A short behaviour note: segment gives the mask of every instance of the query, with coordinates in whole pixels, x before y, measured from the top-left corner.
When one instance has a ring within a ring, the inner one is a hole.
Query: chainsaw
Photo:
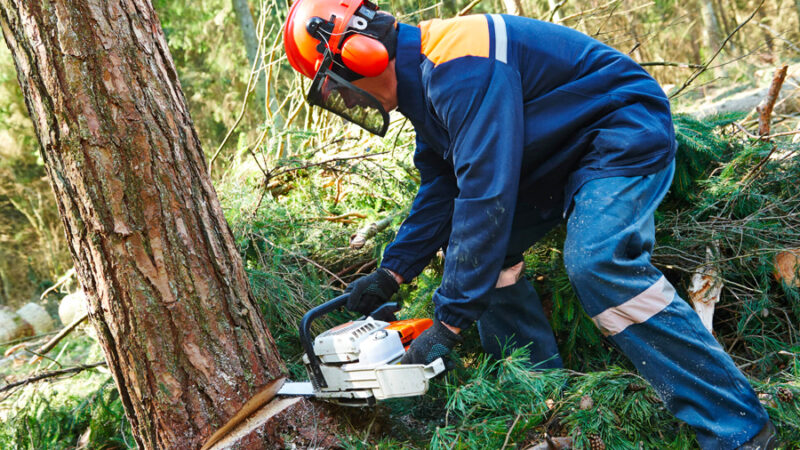
[[[305,353],[302,358],[311,381],[305,382],[285,382],[276,395],[313,397],[347,406],[370,406],[379,400],[423,395],[427,392],[430,379],[445,371],[444,361],[440,358],[428,364],[398,364],[411,342],[433,324],[431,319],[418,319],[396,320],[394,313],[399,309],[397,303],[386,303],[367,316],[336,326],[316,336],[312,342],[311,325],[314,320],[344,306],[348,297],[346,293],[306,312],[299,326],[300,339]]]

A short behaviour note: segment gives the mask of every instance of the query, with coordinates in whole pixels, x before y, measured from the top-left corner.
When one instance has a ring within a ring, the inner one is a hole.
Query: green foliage
[[[242,103],[250,68],[246,56],[241,34],[230,0],[200,0],[191,2],[155,0],[153,4],[165,33],[172,58],[175,63],[184,93],[191,109],[193,121],[206,153],[213,152],[235,120]],[[245,130],[254,130],[262,117],[247,117]]]
[[[534,281],[534,285],[547,312],[548,308],[551,326],[557,337],[562,358],[567,367],[577,368],[595,361],[600,363],[598,367],[602,367],[614,360],[618,360],[620,355],[609,352],[608,343],[603,338],[590,318],[584,311],[570,284],[563,262],[561,247],[567,231],[563,225],[553,230],[525,254],[526,276]]]
[[[0,394],[0,449],[64,449],[75,448],[80,440],[86,443],[87,448],[105,449],[134,448],[135,444],[118,392],[108,371],[101,367],[84,371],[74,375],[51,378]],[[15,358],[18,363],[30,358],[31,354],[22,349],[0,364],[0,374],[8,383],[28,378],[35,374],[102,360],[102,352],[87,324],[75,330],[55,347],[49,356],[33,367],[38,371],[31,373],[31,365],[8,363]],[[0,355],[9,349],[0,344]]]
[[[444,392],[447,399],[445,410],[445,425],[436,427],[432,434],[431,448],[500,448],[508,438],[512,442],[522,441],[533,428],[544,423],[549,409],[546,400],[560,397],[568,375],[562,371],[532,372],[527,362],[529,355],[521,348],[504,359],[493,361],[483,355],[462,379],[456,375],[450,375]]]
[[[298,337],[297,326],[302,315],[314,306],[332,298],[344,287],[341,281],[351,281],[357,268],[365,265],[364,274],[374,267],[383,247],[391,238],[393,231],[380,233],[359,251],[348,250],[349,238],[358,228],[398,212],[410,200],[416,187],[407,173],[393,163],[392,155],[383,153],[394,149],[396,158],[404,159],[410,157],[407,139],[400,139],[398,146],[376,140],[367,144],[359,143],[350,150],[358,150],[368,145],[376,157],[351,159],[346,156],[327,153],[303,154],[273,160],[269,157],[275,154],[274,142],[265,144],[256,156],[278,175],[271,178],[275,188],[271,191],[264,191],[264,174],[254,164],[253,157],[235,162],[224,174],[218,190],[228,220],[242,255],[255,295],[280,351],[292,374],[298,379],[306,377],[300,358],[302,353]],[[334,315],[315,324],[317,333],[346,319],[345,315]],[[302,134],[288,133],[298,139],[308,138]],[[361,216],[347,216],[355,212]],[[320,164],[308,166],[315,161]]]
[[[697,181],[706,177],[715,168],[716,164],[722,161],[730,149],[730,143],[716,132],[721,127],[728,125],[742,118],[744,114],[737,113],[716,117],[702,121],[685,114],[678,114],[673,117],[678,146],[676,154],[676,166],[674,179],[670,194],[673,198],[687,202],[697,200]]]
[[[791,369],[784,375],[780,375],[777,379],[755,380],[754,385],[769,415],[779,432],[780,439],[786,449],[800,448],[800,362],[796,357],[792,363]]]
[[[30,389],[22,394],[16,401],[18,408],[12,409],[8,418],[0,423],[0,447],[8,449],[66,449],[75,447],[81,439],[90,448],[117,449],[128,448],[136,448],[118,393],[109,375],[83,375],[41,389]]]
[[[610,370],[577,375],[571,378],[569,391],[562,401],[561,411],[565,413],[560,422],[570,430],[577,448],[589,448],[588,436],[599,436],[608,448],[618,449],[661,448],[686,449],[697,446],[692,431],[669,413],[649,385],[638,376],[612,367]]]
[[[638,376],[613,367],[609,370],[587,374],[563,370],[531,371],[526,350],[520,349],[497,362],[481,356],[462,379],[452,374],[448,377],[444,392],[447,397],[445,425],[439,425],[432,431],[431,448],[457,448],[462,449],[499,448],[508,443],[517,444],[539,441],[544,431],[569,434],[573,438],[576,448],[588,448],[588,436],[599,436],[610,449],[660,448],[686,449],[695,446],[693,433],[669,414],[649,386]]]
[[[380,448],[403,447],[498,448],[505,442],[518,446],[540,440],[543,433],[572,436],[578,448],[586,448],[589,437],[601,438],[609,448],[696,448],[693,432],[670,415],[646,383],[631,372],[631,364],[600,335],[575,296],[564,270],[561,250],[565,229],[557,227],[525,255],[528,278],[533,281],[547,310],[567,367],[582,371],[528,372],[522,351],[496,362],[482,355],[475,329],[467,330],[465,342],[458,351],[462,366],[432,387],[426,398],[394,400],[376,411],[375,426],[353,419],[352,431],[343,432],[348,446],[356,449],[368,444]],[[774,283],[771,260],[775,248],[799,248],[797,228],[791,221],[799,206],[787,181],[800,174],[797,163],[767,161],[755,176],[748,176],[763,161],[772,147],[732,139],[724,133],[731,117],[701,121],[679,116],[676,121],[681,142],[680,159],[687,189],[667,201],[658,216],[659,242],[655,260],[679,289],[687,287],[692,273],[704,260],[705,246],[718,242],[719,252],[714,260],[726,282],[723,300],[718,306],[717,336],[753,377],[781,373],[781,382],[764,382],[760,392],[770,392],[797,379],[785,372],[798,352],[796,331],[790,324],[799,319],[796,289]],[[348,236],[358,227],[409,203],[415,188],[414,173],[407,169],[410,153],[405,134],[398,154],[374,161],[337,161],[287,172],[278,181],[291,187],[286,193],[265,195],[259,171],[243,163],[227,171],[221,191],[227,213],[264,312],[295,379],[305,379],[295,325],[309,307],[334,296],[340,286],[330,274],[379,256],[392,232],[385,232],[360,253],[346,249]],[[402,317],[432,316],[431,297],[442,277],[442,262],[436,258],[417,280],[400,291],[407,304]],[[794,406],[779,403],[770,411],[785,438],[793,440],[790,428],[799,419]],[[276,160],[269,167],[299,168],[311,162],[335,159],[331,154],[304,155]],[[354,211],[368,216],[349,225],[319,219]],[[348,317],[344,313],[319,324],[319,331]],[[356,145],[381,150],[387,145],[370,139]],[[581,410],[581,402],[588,394],[594,406]]]

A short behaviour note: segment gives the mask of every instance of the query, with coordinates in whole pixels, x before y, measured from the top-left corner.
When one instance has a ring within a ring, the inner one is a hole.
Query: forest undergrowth
[[[307,109],[302,101],[307,83],[289,72],[278,38],[285,5],[264,1],[256,9],[267,89],[264,106],[244,94],[252,78],[240,44],[228,1],[203,0],[192,6],[157,0],[156,5],[214,175],[214,181],[265,320],[294,380],[306,380],[297,329],[298,320],[309,309],[341,293],[347,283],[373,270],[409,208],[420,179],[412,160],[414,135],[410,125],[396,115],[386,139],[371,138],[325,113]],[[741,131],[755,127],[753,114],[735,113],[698,119],[686,114],[674,115],[679,146],[674,187],[656,214],[658,242],[653,260],[686,300],[693,275],[702,268],[712,268],[724,288],[714,316],[714,335],[750,380],[788,448],[800,448],[800,290],[775,278],[775,257],[780,252],[800,249],[800,145],[789,135],[761,141]],[[467,330],[465,342],[458,350],[456,369],[436,380],[423,398],[391,400],[369,409],[340,409],[340,438],[346,448],[526,448],[545,439],[570,437],[575,448],[637,449],[642,448],[696,449],[693,431],[670,415],[650,386],[638,376],[629,361],[599,333],[578,302],[564,270],[561,250],[566,230],[560,224],[525,255],[526,273],[541,296],[567,369],[554,371],[531,371],[523,348],[496,362],[483,355],[475,329]],[[595,2],[553,3],[522,1],[528,16],[564,23],[608,42],[648,67],[667,90],[688,88],[672,100],[676,110],[688,110],[717,93],[728,95],[764,84],[756,69],[769,75],[778,60],[792,62],[800,49],[792,50],[798,22],[783,3],[734,2],[716,13],[725,36],[754,11],[760,12],[747,33],[733,34],[718,61],[713,58],[715,47],[696,45],[702,34],[693,8],[676,2]],[[68,267],[68,257],[34,142],[7,58],[0,54],[0,118],[9,125],[0,132],[0,271],[0,304],[18,305],[38,296]],[[110,374],[102,366],[0,393],[0,449],[133,448],[134,442]],[[85,326],[72,333],[34,367],[39,371],[103,361],[91,331]],[[402,317],[432,317],[431,297],[442,277],[442,260],[437,256],[414,283],[401,287]],[[475,12],[497,12],[503,2],[396,2],[381,5],[408,22],[457,14],[471,3]],[[30,376],[31,344],[2,362],[0,372],[8,383]],[[797,128],[796,99],[786,98],[772,120],[777,132]],[[390,224],[359,249],[349,247],[352,233],[379,220]],[[354,316],[341,311],[316,324],[318,332]],[[21,343],[0,343],[3,354]],[[684,84],[694,71],[700,71],[693,85]],[[681,67],[660,64],[673,61],[692,63]]]
[[[560,253],[565,228],[557,227],[526,254],[526,275],[534,282],[552,322],[567,369],[556,371],[531,371],[523,348],[496,362],[482,354],[475,330],[468,331],[466,342],[458,351],[459,367],[436,382],[424,398],[388,401],[373,409],[343,410],[342,441],[349,447],[408,448],[524,448],[546,436],[571,437],[576,448],[589,448],[601,440],[607,448],[696,448],[692,430],[669,415],[660,399],[623,356],[601,336],[581,308],[567,280]],[[656,219],[659,239],[654,259],[685,298],[692,272],[705,263],[706,247],[715,249],[713,263],[725,285],[715,318],[715,335],[749,377],[790,449],[800,445],[800,376],[798,334],[800,307],[798,290],[774,279],[773,257],[781,249],[800,248],[799,204],[795,181],[800,175],[797,144],[743,140],[731,124],[742,117],[734,115],[699,121],[683,115],[675,118],[680,143],[676,180]],[[412,133],[399,130],[396,141],[374,142],[368,152],[355,140],[350,148],[332,154],[299,155],[276,163],[282,173],[274,178],[285,189],[264,190],[262,174],[248,157],[228,169],[218,189],[262,311],[294,380],[306,379],[296,325],[306,310],[340,293],[345,283],[375,267],[416,187],[410,166]],[[100,448],[132,445],[120,404],[108,374],[96,370],[67,380],[28,386],[2,402],[4,420],[0,426],[0,446],[23,448],[66,448],[83,438]],[[436,259],[413,284],[403,287],[401,294],[406,306],[401,317],[429,317],[432,313],[431,296],[441,278],[442,262]],[[393,225],[358,250],[349,249],[349,237],[359,227],[388,216],[396,218]],[[100,352],[84,333],[64,341],[60,363],[66,365],[72,352]],[[343,311],[318,324],[318,331],[353,317]]]

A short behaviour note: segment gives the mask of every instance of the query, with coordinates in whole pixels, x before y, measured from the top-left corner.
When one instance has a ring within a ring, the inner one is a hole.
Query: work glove
[[[429,364],[438,358],[443,358],[447,370],[454,369],[454,364],[448,357],[454,347],[462,342],[463,338],[449,329],[437,319],[435,318],[433,326],[424,331],[414,340],[401,360],[400,364]]]
[[[399,289],[399,285],[392,274],[386,269],[380,268],[374,272],[347,285],[346,291],[349,295],[346,306],[349,310],[363,314],[368,315],[384,303],[388,302],[391,298]]]

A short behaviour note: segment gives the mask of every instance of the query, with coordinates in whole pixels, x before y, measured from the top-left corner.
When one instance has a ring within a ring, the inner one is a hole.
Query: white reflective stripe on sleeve
[[[666,308],[673,300],[675,296],[675,290],[663,275],[650,287],[633,298],[618,306],[610,308],[591,318],[605,336],[612,336],[621,332],[631,325],[641,323],[646,321]]]
[[[497,60],[503,63],[507,63],[507,35],[505,23],[501,15],[497,14],[491,14],[492,20],[494,25],[495,39],[495,56]]]

